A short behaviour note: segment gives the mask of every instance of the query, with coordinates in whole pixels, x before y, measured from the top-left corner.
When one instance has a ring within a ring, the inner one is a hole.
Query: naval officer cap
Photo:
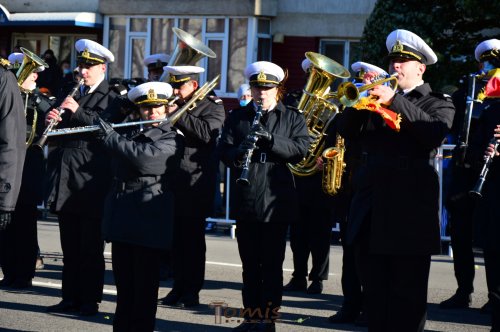
[[[141,106],[144,105],[149,106],[160,105],[164,105],[168,103],[170,98],[173,94],[173,90],[170,84],[162,82],[148,82],[139,85],[133,88],[129,91],[127,95],[128,99],[137,105]]]
[[[163,69],[163,67],[167,65],[170,57],[168,54],[157,53],[159,54],[154,54],[150,55],[144,59],[144,66],[145,66],[149,69]]]
[[[251,87],[275,87],[279,86],[285,75],[283,69],[279,66],[271,62],[265,61],[259,61],[251,64],[246,67],[244,74],[248,81]]]
[[[81,39],[75,42],[75,47],[77,51],[77,62],[80,64],[96,65],[114,61],[114,55],[108,49],[96,42],[88,39]]]
[[[496,39],[490,39],[482,42],[478,44],[475,50],[475,57],[478,62],[482,62],[490,60],[493,58],[498,58],[500,55],[500,40]]]
[[[387,57],[391,59],[396,58],[404,58],[418,61],[424,64],[429,65],[433,64],[437,62],[437,57],[433,50],[426,44],[424,40],[414,33],[410,31],[401,29],[398,29],[391,32],[386,39],[386,46],[389,52]]]
[[[199,74],[205,71],[203,67],[195,66],[185,66],[181,65],[179,66],[166,66],[162,68],[170,75],[169,82],[171,86],[175,89],[179,88],[185,83],[191,80],[199,80]]]
[[[358,78],[363,79],[364,74],[370,72],[374,72],[379,76],[384,75],[382,76],[387,76],[388,74],[386,71],[379,67],[362,61],[356,61],[358,62],[354,62],[351,66],[351,69],[356,73]]]
[[[14,71],[17,71],[20,67],[22,65],[24,57],[24,53],[18,52],[13,52],[15,53],[11,53],[8,57],[8,61],[11,63],[10,69]],[[40,72],[46,69],[43,65],[38,67],[33,71],[36,72]]]

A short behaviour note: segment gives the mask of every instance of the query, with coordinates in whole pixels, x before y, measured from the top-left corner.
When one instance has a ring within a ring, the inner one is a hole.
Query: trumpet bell
[[[16,74],[18,85],[21,86],[31,73],[35,71],[39,67],[43,66],[47,69],[49,67],[47,63],[35,54],[32,52],[22,47],[20,49],[24,56],[23,61]]]

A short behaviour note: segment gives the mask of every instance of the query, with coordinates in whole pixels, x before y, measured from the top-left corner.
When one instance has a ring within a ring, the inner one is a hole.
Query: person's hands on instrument
[[[67,96],[64,100],[60,106],[60,108],[66,109],[72,111],[70,112],[75,113],[79,107],[79,105],[71,96]]]
[[[11,221],[11,212],[9,211],[0,211],[0,231],[4,230],[10,225]]]
[[[254,138],[249,135],[249,136],[242,141],[237,148],[238,152],[238,153],[240,156],[245,154],[247,151],[255,148],[255,143]]]
[[[51,109],[47,114],[45,120],[45,124],[46,126],[50,124],[52,120],[58,121],[58,122],[62,121],[62,118],[60,116],[60,112],[56,109]]]
[[[499,156],[500,154],[495,148],[495,146],[494,144],[490,142],[485,152],[484,153],[484,158]],[[500,125],[497,125],[494,131],[494,139],[496,139],[499,144],[500,142]]]
[[[95,125],[99,126],[99,130],[96,131],[96,138],[99,139],[103,139],[111,134],[114,130],[112,126],[109,122],[107,122],[100,117],[98,116],[96,120],[94,122]]]
[[[392,104],[392,101],[395,95],[395,91],[390,87],[382,85],[375,85],[371,91],[370,89],[370,96],[377,98],[377,102],[383,105],[388,106]]]
[[[253,126],[251,130],[251,134],[249,134],[258,137],[257,144],[260,147],[266,147],[272,144],[273,138],[272,134],[264,128],[261,124],[256,124],[258,125]]]

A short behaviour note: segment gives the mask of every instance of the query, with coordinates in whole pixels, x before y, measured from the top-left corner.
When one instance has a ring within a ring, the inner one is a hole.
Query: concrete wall
[[[272,22],[272,34],[282,34],[286,36],[314,36],[328,38],[359,38],[362,34],[365,23],[374,7],[376,0],[362,0],[356,1],[334,0],[311,0],[302,2],[295,0],[278,0],[278,15]]]
[[[125,15],[139,14],[154,15],[198,15],[237,16],[277,16],[278,0],[213,0],[209,1],[205,0],[142,0],[138,1],[122,0],[100,0],[99,10],[104,15],[112,15],[116,14]]]
[[[99,8],[99,0],[86,0],[82,1],[64,0],[2,0],[1,3],[10,13],[42,12],[93,12],[97,13]]]

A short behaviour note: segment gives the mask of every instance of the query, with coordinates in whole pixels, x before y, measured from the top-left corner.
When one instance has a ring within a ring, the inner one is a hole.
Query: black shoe
[[[9,287],[14,283],[15,279],[13,278],[8,277],[4,277],[0,282],[0,287]]]
[[[254,322],[246,321],[246,320],[241,323],[241,324],[231,330],[234,332],[242,332],[253,331],[257,331],[258,325],[258,323]]]
[[[12,283],[11,287],[17,289],[22,289],[31,288],[32,286],[32,282],[31,278],[29,279],[18,279],[13,283]]]
[[[314,280],[307,289],[307,293],[310,294],[321,294],[323,289],[323,284],[322,280]]]
[[[480,309],[480,313],[483,314],[491,314],[492,310],[491,303],[488,299],[488,303],[487,301]]]
[[[98,313],[98,309],[99,307],[97,303],[92,302],[90,303],[83,303],[80,307],[79,311],[79,315],[84,316],[93,316],[97,314]]]
[[[330,323],[337,324],[343,324],[354,323],[358,317],[359,316],[360,316],[359,312],[353,311],[349,311],[341,309],[340,311],[339,311],[335,314],[329,317],[328,320]]]
[[[167,296],[160,300],[163,305],[165,305],[172,306],[177,304],[181,297],[181,294],[175,290],[173,288],[167,295]]]
[[[306,291],[307,289],[307,283],[306,278],[298,278],[292,277],[292,278],[288,284],[284,286],[283,287],[283,291]]]
[[[182,296],[178,301],[176,305],[177,306],[182,308],[186,308],[195,307],[199,305],[200,305],[199,298],[198,296]]]
[[[354,325],[362,327],[368,327],[368,318],[366,313],[364,312],[363,312],[355,319],[354,324]]]
[[[471,296],[472,295],[468,294],[455,293],[453,296],[446,300],[442,301],[439,305],[441,309],[461,309],[470,307],[471,303]]]
[[[80,306],[75,303],[76,302],[66,300],[62,300],[61,302],[55,305],[49,306],[46,309],[47,312],[54,312],[58,313],[71,312],[75,312],[79,310]]]

